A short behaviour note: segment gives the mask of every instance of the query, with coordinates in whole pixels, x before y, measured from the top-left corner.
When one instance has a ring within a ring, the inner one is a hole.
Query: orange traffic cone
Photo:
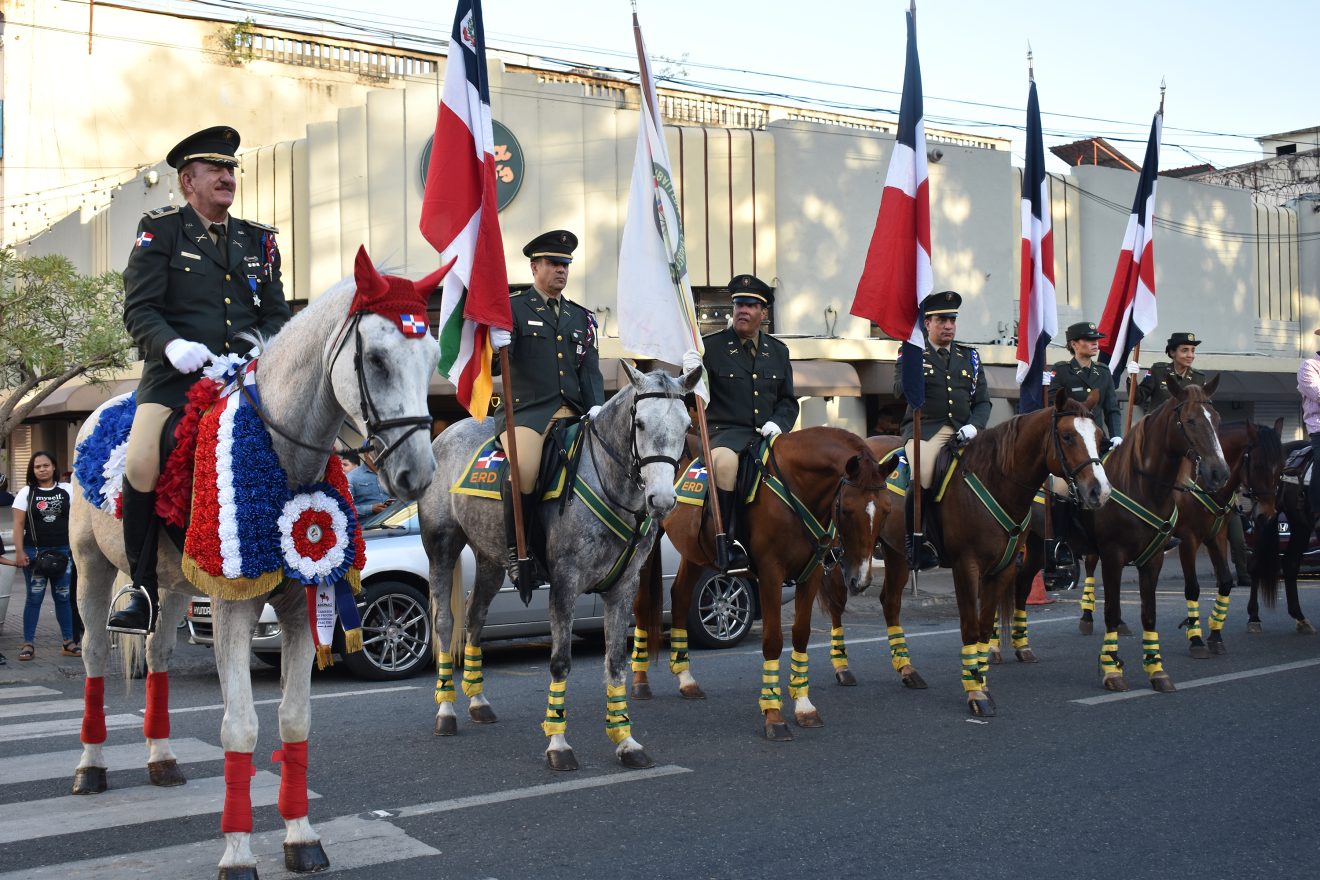
[[[1045,605],[1053,603],[1057,600],[1048,596],[1045,589],[1043,573],[1038,571],[1033,580],[1030,593],[1026,601],[1026,605]]]

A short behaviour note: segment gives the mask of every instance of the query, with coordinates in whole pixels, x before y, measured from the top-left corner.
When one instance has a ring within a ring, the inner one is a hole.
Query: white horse
[[[438,361],[438,344],[430,332],[402,332],[398,304],[413,301],[425,316],[426,284],[377,274],[363,250],[359,250],[354,278],[345,279],[315,300],[264,346],[257,375],[258,394],[275,452],[292,488],[320,481],[336,437],[347,418],[381,450],[379,475],[389,495],[416,499],[430,482],[436,467],[427,444],[431,419],[427,409],[427,387]],[[256,860],[250,846],[252,825],[249,781],[258,730],[249,673],[251,635],[266,599],[275,606],[283,631],[279,730],[282,741],[280,811],[286,823],[285,862],[290,871],[323,871],[330,864],[307,816],[306,747],[310,723],[310,677],[314,648],[302,589],[280,589],[269,595],[238,601],[219,599],[213,602],[216,659],[225,707],[221,728],[227,790],[221,827],[227,842],[218,873],[223,878],[256,878]],[[117,571],[128,572],[121,524],[74,490],[70,546],[80,574],[79,608],[88,625],[82,646],[86,675],[82,754],[74,779],[74,794],[96,794],[106,789],[104,681],[111,646],[105,626]],[[157,570],[163,600],[157,630],[146,639],[147,711],[144,723],[150,781],[157,786],[184,784],[169,742],[167,666],[192,587],[183,577],[180,554],[169,540],[161,539]],[[110,401],[95,412],[80,433],[79,441],[90,434]]]
[[[615,515],[614,531],[575,494],[561,511],[557,500],[543,504],[538,512],[546,536],[552,630],[551,681],[543,731],[549,739],[545,757],[551,770],[575,770],[578,765],[566,738],[566,686],[571,663],[572,617],[576,597],[593,589],[601,592],[605,607],[606,731],[623,766],[634,769],[652,766],[652,761],[631,734],[625,691],[628,628],[639,583],[639,571],[655,544],[659,522],[675,507],[675,468],[683,451],[690,419],[682,398],[695,387],[702,371],[694,370],[677,379],[660,370],[643,375],[625,362],[630,383],[604,405],[596,419],[587,422],[576,476]],[[495,432],[494,422],[467,419],[448,428],[432,444],[439,473],[419,504],[423,540],[430,562],[431,601],[438,660],[436,735],[452,735],[458,731],[454,707],[454,657],[448,653],[455,619],[450,604],[455,564],[464,545],[472,545],[478,562],[462,660],[462,688],[470,700],[469,713],[474,721],[485,724],[497,720],[481,684],[481,632],[490,603],[504,581],[507,543],[502,502],[449,491],[471,460]],[[644,534],[636,530],[646,515],[655,522]],[[612,583],[603,583],[613,569],[620,569]]]

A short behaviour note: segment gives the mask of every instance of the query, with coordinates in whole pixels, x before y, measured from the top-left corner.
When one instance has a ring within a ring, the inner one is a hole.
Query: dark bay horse
[[[1317,631],[1302,611],[1298,597],[1297,580],[1302,558],[1320,519],[1310,508],[1307,498],[1307,489],[1296,476],[1289,474],[1281,477],[1277,484],[1277,510],[1288,519],[1290,538],[1288,548],[1279,560],[1277,523],[1263,527],[1257,519],[1253,557],[1257,571],[1265,563],[1280,560],[1270,575],[1254,577],[1248,605],[1248,633],[1259,634],[1264,631],[1259,616],[1259,598],[1263,596],[1266,606],[1272,608],[1276,605],[1280,568],[1284,582],[1288,614],[1296,621],[1296,633],[1304,635],[1315,635]],[[1309,445],[1308,441],[1303,440],[1283,444],[1283,455]],[[1316,469],[1312,479],[1320,478],[1320,469]]]
[[[780,661],[784,641],[781,625],[781,588],[791,578],[796,584],[789,691],[795,702],[795,720],[802,727],[819,727],[823,722],[809,698],[807,650],[811,624],[811,603],[817,594],[823,570],[838,559],[845,583],[858,583],[871,557],[875,512],[887,475],[859,437],[836,427],[815,427],[783,434],[775,440],[765,469],[787,492],[763,483],[744,513],[750,534],[749,553],[759,585],[763,633],[762,683],[759,700],[766,738],[776,742],[793,739],[781,712]],[[687,621],[693,589],[703,568],[714,566],[714,541],[704,507],[680,503],[663,525],[682,560],[671,590],[672,620]],[[634,695],[641,697],[650,693],[647,646],[660,643],[658,584],[649,579],[643,583],[634,653]],[[691,673],[686,632],[676,623],[671,630],[670,670],[679,676],[680,691],[686,698],[702,698],[702,691]]]

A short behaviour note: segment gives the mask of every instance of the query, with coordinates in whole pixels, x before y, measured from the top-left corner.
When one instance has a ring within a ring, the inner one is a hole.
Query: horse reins
[[[625,463],[621,455],[612,448],[600,434],[594,422],[589,420],[587,450],[598,476],[601,471],[595,455],[595,448],[598,444],[616,464],[627,471],[627,479],[634,489],[641,491],[644,487],[640,469],[649,464],[655,463],[670,464],[677,472],[678,460],[673,457],[661,455],[641,456],[637,443],[636,409],[639,401],[650,399],[683,399],[683,394],[663,392],[636,392],[630,402],[629,414],[630,422],[631,462]],[[644,507],[635,509],[621,502],[610,493],[605,480],[601,480],[601,489],[612,506],[628,511],[639,524],[645,517]]]

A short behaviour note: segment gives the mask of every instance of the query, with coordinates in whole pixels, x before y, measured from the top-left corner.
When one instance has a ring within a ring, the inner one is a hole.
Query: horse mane
[[[1056,410],[1051,402],[1041,409],[1031,413],[1016,415],[1005,422],[979,433],[978,438],[983,437],[996,442],[978,442],[967,445],[963,454],[963,465],[982,476],[992,473],[1011,474],[1022,464],[1016,450],[1018,435],[1023,429],[1024,420],[1043,417],[1041,413]],[[1060,414],[1088,418],[1092,417],[1091,411],[1075,399],[1067,398]]]

